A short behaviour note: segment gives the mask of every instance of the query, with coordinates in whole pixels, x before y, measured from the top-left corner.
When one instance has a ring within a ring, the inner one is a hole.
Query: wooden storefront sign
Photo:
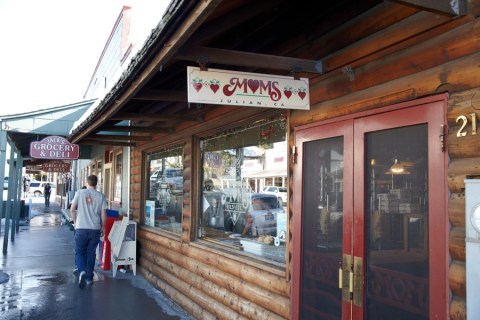
[[[69,141],[62,137],[58,136],[49,136],[39,141],[31,142],[30,147],[30,155],[32,158],[43,159],[71,160],[78,159],[79,155],[79,146],[75,144],[71,144]]]
[[[70,172],[70,170],[71,164],[68,162],[60,160],[54,160],[52,161],[46,162],[42,164],[42,171],[47,172]]]
[[[232,105],[254,107],[262,107],[286,109],[310,110],[309,87],[309,80],[306,78],[301,78],[297,80],[291,77],[224,70],[212,69],[204,71],[196,67],[187,67],[188,95],[188,102],[211,104]]]

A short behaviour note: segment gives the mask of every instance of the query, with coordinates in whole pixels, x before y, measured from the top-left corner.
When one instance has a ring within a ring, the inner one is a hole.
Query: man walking
[[[93,284],[93,272],[95,264],[96,250],[101,234],[105,230],[107,202],[104,195],[100,192],[96,190],[98,179],[95,175],[87,176],[87,188],[79,190],[75,195],[70,209],[75,228],[75,259],[79,275],[79,279],[78,286],[82,289],[88,284]]]
[[[46,183],[44,187],[44,193],[45,203],[45,207],[49,207],[50,202],[51,188],[50,184],[48,183]]]

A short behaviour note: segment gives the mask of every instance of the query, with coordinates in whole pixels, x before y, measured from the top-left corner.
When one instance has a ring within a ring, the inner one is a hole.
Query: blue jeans
[[[75,259],[77,266],[79,275],[82,271],[86,271],[86,280],[93,280],[93,272],[95,265],[96,253],[96,249],[98,245],[100,239],[100,235],[101,231],[92,229],[75,229]]]

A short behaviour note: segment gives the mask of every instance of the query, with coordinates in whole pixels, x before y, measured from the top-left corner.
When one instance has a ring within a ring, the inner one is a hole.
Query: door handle
[[[354,275],[353,271],[350,271],[349,274],[349,293],[352,294],[353,294],[354,290]]]
[[[352,256],[345,254],[343,256],[343,261],[339,262],[338,279],[338,286],[342,291],[342,299],[345,303],[353,300],[353,304],[359,306],[363,305],[363,257],[353,257],[353,264],[352,261]]]
[[[352,256],[344,253],[342,262],[340,263],[339,272],[339,280],[338,282],[339,286],[342,290],[342,300],[345,302],[351,302],[351,293],[353,282],[351,282],[352,264]]]
[[[359,306],[363,306],[363,259],[360,257],[353,257],[353,264],[352,261],[352,256],[345,254],[343,256],[343,261],[339,263],[339,267],[338,276],[339,276],[338,283],[339,288],[342,289],[342,301],[347,302],[353,301],[353,304]]]
[[[352,271],[352,279],[351,277],[352,285],[352,291],[350,291],[353,295],[353,301],[354,305],[358,306],[362,306],[363,304],[363,258],[361,257],[354,257],[354,261]]]
[[[338,288],[341,289],[343,288],[343,275],[342,262],[339,262],[338,279]]]

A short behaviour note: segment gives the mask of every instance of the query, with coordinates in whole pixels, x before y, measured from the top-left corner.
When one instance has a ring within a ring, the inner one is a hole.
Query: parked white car
[[[43,195],[45,184],[50,183],[51,189],[51,194],[55,194],[56,185],[52,182],[38,181],[34,181],[30,183],[28,194],[32,194],[37,197],[43,196]]]
[[[261,192],[263,194],[270,194],[275,195],[281,200],[283,204],[286,204],[287,202],[287,188],[285,187],[270,186],[266,186]]]
[[[8,187],[9,177],[4,177],[4,184],[3,189],[8,189]]]

